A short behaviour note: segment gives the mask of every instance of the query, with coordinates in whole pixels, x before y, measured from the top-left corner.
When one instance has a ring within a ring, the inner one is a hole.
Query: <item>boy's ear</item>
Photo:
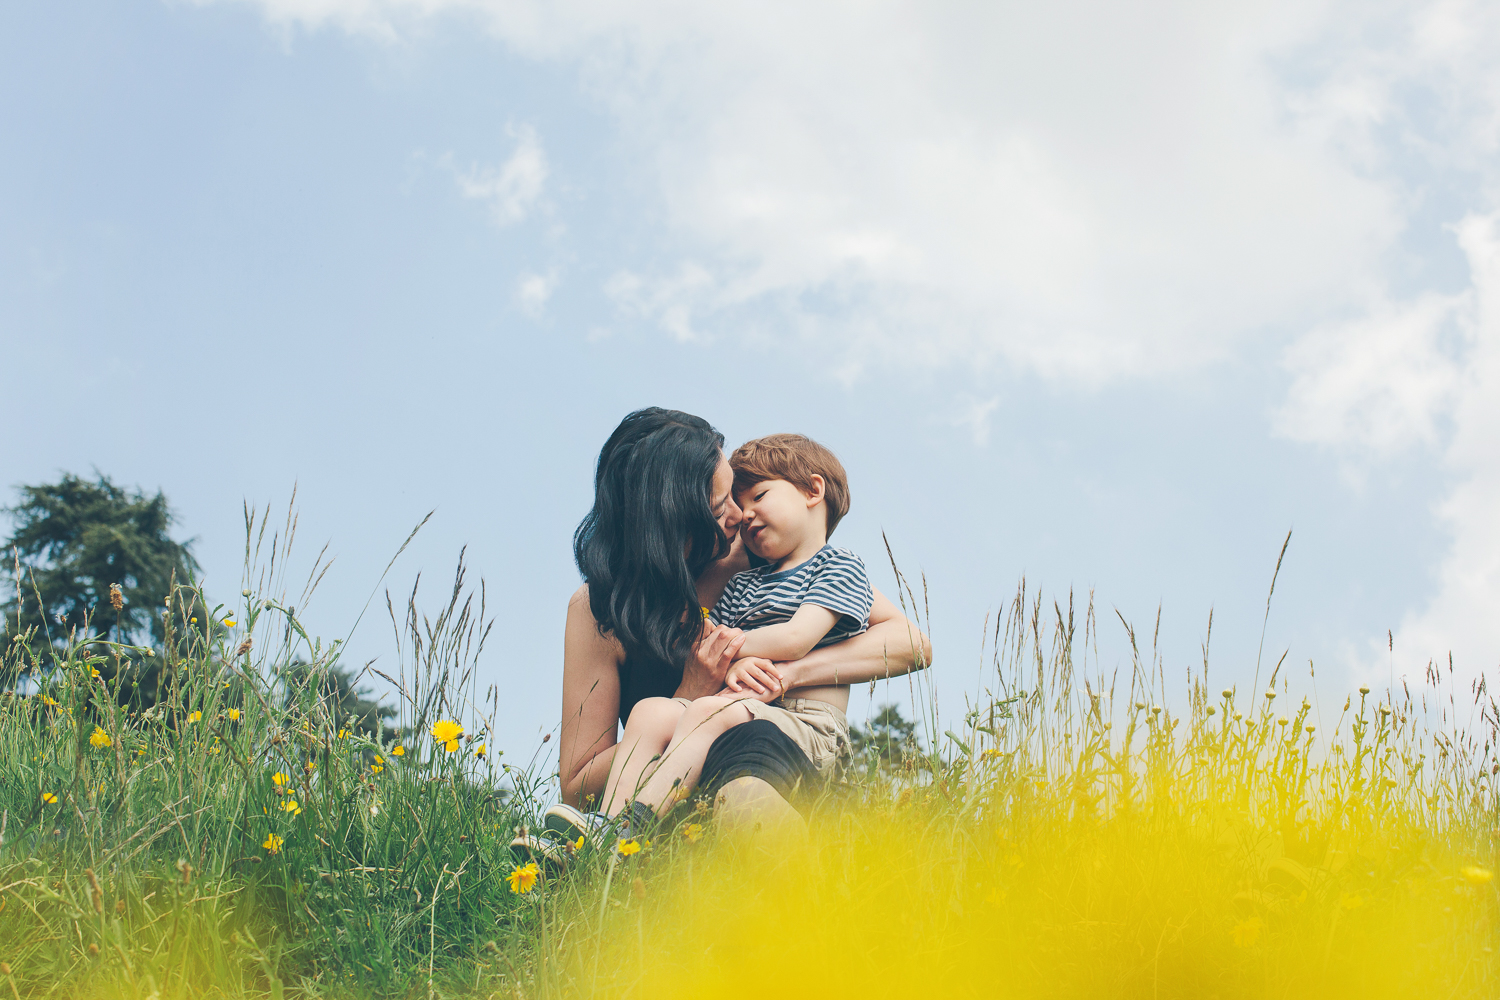
[[[811,489],[803,491],[807,499],[807,506],[810,508],[824,501],[826,493],[826,486],[824,478],[820,475],[814,474],[810,477]]]

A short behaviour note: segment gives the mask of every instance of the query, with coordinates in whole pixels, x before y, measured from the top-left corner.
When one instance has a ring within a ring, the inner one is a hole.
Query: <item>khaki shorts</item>
[[[845,713],[835,706],[821,701],[803,698],[779,699],[769,704],[748,697],[739,701],[754,718],[771,721],[802,750],[818,772],[825,774],[833,768],[848,746],[849,728]],[[686,706],[692,703],[689,699],[679,697],[671,699]]]

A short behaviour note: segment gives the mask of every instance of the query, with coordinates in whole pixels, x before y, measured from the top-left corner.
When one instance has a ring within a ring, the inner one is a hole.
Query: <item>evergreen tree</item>
[[[885,704],[870,722],[868,729],[863,729],[857,725],[850,725],[850,738],[854,757],[861,758],[872,752],[883,767],[891,767],[899,763],[904,752],[916,750],[915,732],[916,724],[905,719],[896,704]]]
[[[10,598],[4,605],[4,649],[16,636],[35,629],[32,645],[38,651],[62,646],[70,635],[100,635],[119,642],[160,647],[166,639],[161,614],[171,584],[189,584],[198,567],[187,542],[174,541],[167,532],[175,519],[164,495],[123,490],[102,474],[92,481],[66,473],[58,483],[20,487],[21,502],[5,510],[16,524],[4,553],[20,563],[19,579],[7,572]]]

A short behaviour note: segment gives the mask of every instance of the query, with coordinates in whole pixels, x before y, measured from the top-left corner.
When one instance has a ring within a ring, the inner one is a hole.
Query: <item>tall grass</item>
[[[863,774],[816,806],[807,839],[769,851],[740,840],[695,848],[678,841],[661,860],[633,860],[639,882],[613,906],[559,908],[552,939],[568,941],[549,983],[557,994],[661,996],[912,995],[1095,997],[1492,997],[1500,990],[1497,963],[1495,707],[1478,683],[1461,700],[1434,666],[1421,690],[1381,698],[1365,689],[1328,707],[1296,693],[1280,668],[1263,691],[1211,690],[1206,662],[1177,693],[1169,690],[1160,660],[1138,656],[1124,677],[1089,675],[1073,656],[1087,649],[1097,626],[1092,612],[1045,605],[1022,588],[996,629],[993,659],[975,708],[941,737],[944,752],[911,753],[892,771],[869,760]]]
[[[148,713],[122,708],[99,667],[139,653],[94,636],[73,636],[51,670],[34,636],[5,652],[9,665],[44,666],[36,693],[0,697],[0,995],[81,997],[986,995],[991,996],[1495,996],[1496,707],[1481,687],[1456,692],[1450,670],[1431,667],[1416,691],[1360,692],[1325,703],[1277,663],[1263,690],[1211,685],[1208,659],[1174,686],[1153,649],[1109,675],[1087,658],[1100,630],[1091,605],[1076,611],[1020,589],[988,636],[983,675],[962,718],[944,721],[914,678],[926,736],[893,760],[870,753],[808,802],[807,833],[744,830],[717,837],[712,809],[701,802],[623,852],[583,852],[562,877],[518,880],[506,847],[516,826],[532,822],[550,787],[551,759],[512,768],[491,744],[496,692],[475,679],[489,620],[460,567],[436,612],[424,616],[416,589],[401,605],[387,597],[397,662],[382,674],[397,694],[400,715],[391,730],[357,733],[307,681],[338,665],[344,645],[309,638],[286,591],[287,525],[235,604],[211,612],[191,587],[169,594],[164,698]],[[247,516],[247,557],[256,564],[267,523]],[[430,735],[437,722],[461,723],[465,735],[441,745]]]

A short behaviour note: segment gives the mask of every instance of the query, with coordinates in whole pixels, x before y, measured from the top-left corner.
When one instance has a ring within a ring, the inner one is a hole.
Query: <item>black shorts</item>
[[[770,721],[758,719],[732,727],[714,742],[705,758],[699,790],[714,797],[723,785],[737,778],[749,776],[764,780],[794,806],[808,802],[813,791],[821,786],[821,778],[811,762],[795,742]]]

